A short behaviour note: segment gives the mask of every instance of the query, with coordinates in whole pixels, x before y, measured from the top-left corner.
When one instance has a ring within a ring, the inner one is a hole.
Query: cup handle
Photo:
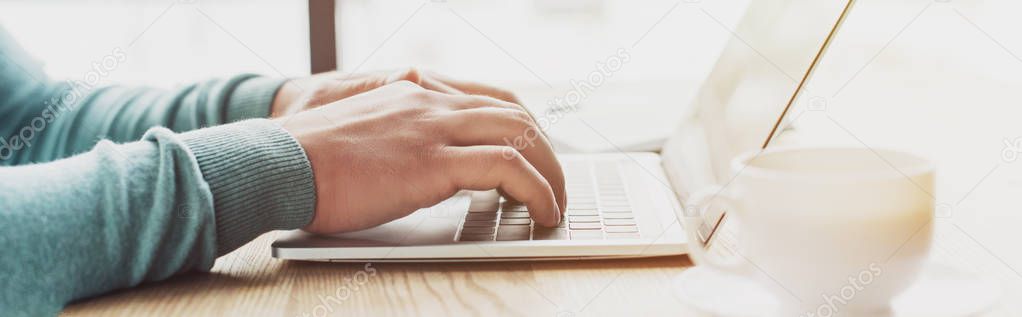
[[[734,213],[736,209],[735,199],[727,194],[721,186],[709,186],[699,191],[688,199],[683,211],[685,219],[685,228],[688,236],[689,246],[689,254],[697,265],[706,265],[723,272],[738,274],[744,274],[743,267],[737,262],[728,262],[708,255],[707,250],[708,245],[719,234],[726,213]],[[712,206],[720,206],[719,210],[727,211],[712,214],[708,214]]]

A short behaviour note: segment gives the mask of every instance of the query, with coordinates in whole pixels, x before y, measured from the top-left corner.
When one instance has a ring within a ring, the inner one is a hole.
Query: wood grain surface
[[[471,315],[572,316],[582,313],[618,314],[678,310],[680,306],[668,283],[672,277],[691,265],[686,256],[640,259],[588,261],[399,264],[393,263],[331,263],[282,261],[269,256],[269,245],[279,232],[271,232],[217,261],[212,273],[192,274],[107,295],[70,306],[64,313],[69,316],[205,315],[260,316],[330,316],[353,315],[394,316],[423,315]]]

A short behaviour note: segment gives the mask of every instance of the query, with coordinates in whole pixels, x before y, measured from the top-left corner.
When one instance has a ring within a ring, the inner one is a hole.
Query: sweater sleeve
[[[270,230],[300,228],[312,220],[315,198],[311,167],[301,147],[289,134],[269,120],[256,119],[178,134],[164,128],[154,128],[145,133],[141,141],[123,144],[101,141],[90,152],[53,162],[0,168],[0,243],[5,249],[0,261],[0,310],[7,316],[56,315],[66,303],[149,281],[162,280],[180,272],[210,269],[217,257]]]
[[[252,74],[244,74],[222,79],[212,79],[168,90],[147,87],[103,86],[102,81],[131,57],[118,47],[106,56],[100,57],[80,76],[61,81],[52,80],[45,75],[42,63],[33,58],[0,26],[0,165],[14,165],[52,161],[88,151],[100,140],[126,142],[138,140],[149,128],[163,126],[177,133],[252,118],[268,117],[273,98],[286,79],[260,77]]]
[[[164,279],[179,272],[210,269],[217,257],[272,229],[298,229],[311,221],[316,200],[311,168],[302,147],[285,131],[267,119],[240,120],[267,116],[273,97],[283,80],[244,75],[186,86],[175,90],[95,86],[93,73],[64,82],[47,80],[40,63],[33,61],[0,27],[0,246],[4,247],[0,262],[0,316],[41,316],[57,314],[66,303],[146,282]],[[110,58],[121,58],[115,49]]]

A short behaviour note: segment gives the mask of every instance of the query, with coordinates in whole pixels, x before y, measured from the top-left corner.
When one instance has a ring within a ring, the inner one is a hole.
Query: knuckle
[[[309,94],[307,103],[311,105],[316,106],[328,103],[332,101],[328,99],[330,98],[332,85],[325,83],[319,83],[313,88]]]
[[[526,162],[525,158],[518,150],[511,146],[501,146],[499,150],[491,154],[495,157],[492,159],[499,159],[507,166],[516,169]]]
[[[422,107],[417,114],[419,123],[417,125],[421,131],[427,135],[430,139],[431,143],[446,144],[450,143],[451,135],[458,133],[455,131],[451,131],[446,122],[446,117],[442,115],[438,109]]]
[[[536,129],[537,127],[535,122],[529,114],[525,111],[516,109],[508,112],[508,116],[512,123],[516,128],[524,131],[531,129]]]
[[[418,90],[422,90],[421,86],[420,86],[416,83],[407,80],[401,79],[387,85],[388,86],[396,87],[402,89],[413,91]]]
[[[442,144],[435,144],[430,146],[423,158],[423,164],[429,167],[428,170],[434,173],[431,179],[442,180],[439,185],[445,188],[453,188],[458,187],[460,178],[455,176],[459,174],[453,170],[459,168],[451,158],[446,150],[446,146]]]
[[[353,87],[355,91],[369,91],[378,88],[386,86],[389,84],[387,80],[382,78],[368,78],[370,79],[361,80],[354,84],[353,83]]]
[[[492,98],[487,96],[477,95],[466,95],[457,97],[458,103],[471,108],[494,107],[500,104]]]
[[[494,92],[494,93],[498,98],[499,99],[509,102],[517,104],[519,103],[519,99],[518,99],[517,95],[512,92],[503,89],[497,88],[496,88]]]
[[[424,89],[417,89],[409,93],[409,97],[414,101],[419,103],[432,104],[435,100],[435,95],[432,91]]]
[[[525,124],[530,126],[534,124],[534,120],[530,114],[524,110],[520,109],[514,109],[511,113],[512,118]]]
[[[508,105],[506,107],[523,113],[523,114],[531,120],[532,120],[532,116],[530,114],[529,110],[520,104],[519,103],[511,102],[500,100],[499,102],[504,105]]]
[[[427,120],[431,118],[435,117],[435,110],[427,106],[420,104],[414,104],[403,108],[400,112],[403,117],[410,118],[415,121],[420,121]],[[419,128],[427,128],[432,125],[419,125]]]
[[[399,77],[398,75],[399,80],[403,80],[418,84],[421,83],[422,75],[423,74],[418,68],[414,67],[408,67],[403,70],[399,72]]]

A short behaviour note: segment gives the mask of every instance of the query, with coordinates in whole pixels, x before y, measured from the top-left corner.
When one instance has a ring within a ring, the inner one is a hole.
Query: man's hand
[[[336,72],[329,72],[289,81],[282,86],[275,97],[271,109],[271,117],[276,118],[314,108],[399,81],[408,81],[416,84],[426,89],[449,94],[470,94],[488,96],[504,101],[517,104],[522,104],[513,94],[501,89],[478,83],[453,79],[433,72],[423,71],[413,68],[403,70],[354,74],[347,74]]]
[[[276,119],[304,147],[313,169],[317,193],[316,216],[304,230],[316,233],[332,233],[370,228],[404,216],[418,209],[434,205],[463,189],[486,190],[497,188],[512,198],[525,203],[537,224],[551,226],[558,224],[565,202],[563,173],[549,144],[528,112],[518,104],[485,96],[449,94],[427,89],[410,81],[397,81],[317,108]],[[530,134],[537,135],[535,145],[516,149],[506,144],[506,140]]]

